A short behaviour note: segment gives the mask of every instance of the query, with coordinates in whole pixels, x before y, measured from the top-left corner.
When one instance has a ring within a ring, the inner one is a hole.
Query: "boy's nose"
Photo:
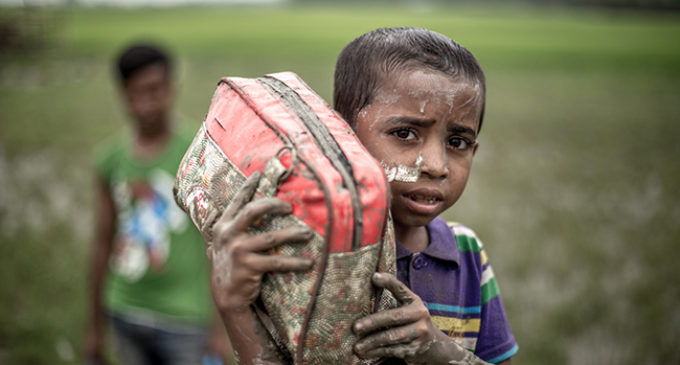
[[[441,179],[448,177],[449,173],[446,151],[446,147],[442,145],[442,143],[438,141],[428,141],[423,147],[421,151],[422,160],[421,169],[421,173],[427,175],[432,178]]]

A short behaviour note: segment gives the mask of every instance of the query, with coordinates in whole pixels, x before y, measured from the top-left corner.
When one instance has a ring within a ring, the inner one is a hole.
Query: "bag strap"
[[[258,298],[251,306],[254,310],[259,320],[262,325],[266,330],[277,349],[278,349],[279,355],[281,355],[286,362],[292,364],[293,360],[292,355],[286,347],[273,322],[269,316],[265,311],[262,304],[261,299]]]

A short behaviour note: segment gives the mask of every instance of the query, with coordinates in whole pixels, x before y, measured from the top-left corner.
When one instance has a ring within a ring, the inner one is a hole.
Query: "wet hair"
[[[127,47],[120,53],[117,59],[117,73],[120,81],[123,85],[133,76],[140,71],[154,64],[160,64],[165,67],[166,77],[170,74],[172,65],[168,53],[158,46],[147,43],[138,43]]]
[[[442,34],[422,28],[399,27],[377,29],[353,39],[341,52],[336,63],[334,86],[334,106],[341,116],[355,129],[358,112],[371,103],[382,81],[393,72],[423,68],[439,71],[454,78],[461,78],[481,87],[482,107],[478,130],[481,129],[485,106],[485,76],[478,62],[466,48]]]

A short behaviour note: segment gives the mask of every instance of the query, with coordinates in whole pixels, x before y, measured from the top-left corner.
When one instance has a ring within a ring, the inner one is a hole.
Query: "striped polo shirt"
[[[427,225],[430,242],[425,250],[415,254],[397,242],[397,262],[398,278],[422,299],[428,307],[433,323],[441,330],[467,349],[474,352],[480,358],[491,363],[498,363],[511,357],[517,353],[518,346],[513,337],[501,299],[497,283],[482,244],[471,229],[456,223],[449,225],[442,219],[436,218]]]

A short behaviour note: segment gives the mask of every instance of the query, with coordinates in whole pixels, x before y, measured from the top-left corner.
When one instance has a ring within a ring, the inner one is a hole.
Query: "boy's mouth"
[[[417,214],[426,215],[437,214],[439,211],[443,203],[443,197],[440,191],[429,189],[421,189],[409,192],[402,195],[404,204],[408,207],[408,209]]]
[[[408,194],[407,197],[412,200],[416,202],[428,204],[434,204],[437,202],[441,201],[441,199],[437,197],[433,196],[426,196],[414,194]]]

